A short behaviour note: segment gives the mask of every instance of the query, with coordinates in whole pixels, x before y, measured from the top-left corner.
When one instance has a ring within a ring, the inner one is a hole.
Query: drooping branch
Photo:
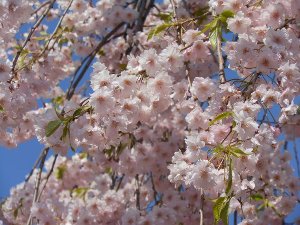
[[[79,83],[82,79],[93,61],[95,57],[102,47],[113,39],[122,35],[126,34],[126,31],[121,33],[117,33],[119,29],[125,25],[127,24],[125,22],[121,22],[106,35],[103,38],[99,43],[95,49],[86,57],[84,59],[81,63],[81,65],[77,68],[75,72],[66,96],[67,99],[70,100],[74,94],[75,90]],[[151,9],[154,7],[155,0],[150,0],[146,1],[142,0],[141,1],[137,1],[136,7],[139,13],[136,23],[133,30],[134,34],[140,31],[143,31],[143,29],[145,21],[149,14]],[[129,54],[132,48],[130,47],[126,50],[126,54]]]
[[[58,154],[55,154],[51,167],[51,168],[47,174],[46,179],[45,177],[45,182],[38,196],[37,201],[39,201],[46,186],[54,170],[55,165],[58,157]]]
[[[150,11],[154,6],[155,0],[142,0],[138,2],[141,4],[139,10],[139,14],[138,18],[137,23],[134,30],[136,34],[137,31],[143,31],[143,27],[146,19]]]
[[[37,8],[35,10],[31,15],[37,14],[42,8],[51,3],[51,0],[49,0],[43,3]]]
[[[50,37],[47,41],[44,48],[40,54],[38,55],[40,56],[44,54],[46,50],[48,50],[49,45],[51,41],[57,33],[59,28],[61,27],[61,24],[68,11],[71,6],[73,2],[73,0],[70,0],[69,4],[68,5],[60,19],[55,29]],[[53,46],[55,43],[55,42],[51,45]]]
[[[44,150],[43,152],[42,150],[38,158],[34,164],[34,165],[30,172],[28,176],[26,177],[25,182],[28,182],[30,179],[34,171],[40,162],[44,154]]]
[[[38,173],[36,177],[34,192],[33,199],[32,205],[33,204],[38,201],[39,191],[41,181],[42,171],[44,167],[45,161],[49,151],[49,146],[42,151],[42,153],[43,153],[41,158],[39,166]],[[31,215],[30,215],[27,222],[27,225],[32,225],[33,223],[33,219]]]
[[[122,22],[119,24],[106,35],[103,38],[99,43],[95,49],[83,60],[81,64],[76,70],[74,74],[73,79],[71,82],[71,84],[67,92],[66,98],[69,100],[71,99],[74,93],[76,88],[90,66],[95,57],[102,47],[110,41],[110,37],[111,39],[117,31],[126,23],[124,22]]]
[[[54,5],[54,4],[56,0],[52,0],[47,8],[43,13],[39,19],[36,22],[31,29],[27,37],[21,47],[17,52],[15,58],[13,59],[12,68],[11,70],[13,75],[11,79],[11,80],[7,81],[10,82],[16,77],[16,71],[15,73],[17,63],[20,56],[22,52],[30,40],[32,36],[36,30],[42,22],[49,12]]]
[[[139,211],[141,209],[140,204],[140,187],[139,176],[137,173],[135,177],[136,184],[136,188],[135,192],[136,198],[136,207]]]
[[[216,44],[218,58],[219,70],[220,83],[222,84],[226,82],[225,72],[224,67],[224,61],[222,53],[222,32],[218,32],[217,39],[217,46]]]

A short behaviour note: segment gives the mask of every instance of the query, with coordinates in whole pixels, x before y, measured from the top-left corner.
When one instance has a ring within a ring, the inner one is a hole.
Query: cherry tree
[[[11,189],[10,195],[1,203],[2,224],[27,225],[105,225],[158,225],[229,224],[228,217],[232,214],[235,225],[285,224],[285,218],[294,208],[299,200],[299,180],[295,172],[300,173],[297,152],[291,153],[287,145],[300,136],[300,109],[295,100],[300,92],[300,0],[166,0],[162,3],[151,0],[44,0],[2,0],[0,4],[0,97],[1,145],[13,148],[22,142],[35,138],[45,146],[35,164],[22,183]],[[70,81],[67,88],[60,84],[62,80]],[[293,157],[298,165],[293,168],[290,163]]]

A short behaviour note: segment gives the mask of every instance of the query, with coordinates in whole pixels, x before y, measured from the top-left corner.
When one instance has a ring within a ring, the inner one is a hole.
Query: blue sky
[[[9,195],[10,188],[24,181],[25,177],[31,169],[35,161],[38,157],[43,147],[36,139],[20,144],[17,148],[13,149],[8,149],[0,145],[0,199],[2,199]],[[294,211],[286,220],[288,222],[292,222],[295,218],[300,216],[300,208],[299,203],[297,207]],[[291,142],[289,145],[289,149],[293,157],[292,165],[295,169],[296,165],[293,149],[292,151],[293,144]],[[69,82],[68,80],[61,83],[64,88],[68,87]],[[89,79],[90,69],[84,80],[80,83],[83,83]],[[234,74],[228,70],[226,76],[233,76]],[[298,152],[300,148],[300,141],[298,138],[297,142]],[[55,26],[50,22],[50,30],[53,30]],[[22,30],[21,33],[29,27],[25,26]],[[278,109],[274,109],[274,114],[278,113]],[[299,105],[300,98],[298,98],[297,102]],[[55,21],[52,22],[55,24]]]

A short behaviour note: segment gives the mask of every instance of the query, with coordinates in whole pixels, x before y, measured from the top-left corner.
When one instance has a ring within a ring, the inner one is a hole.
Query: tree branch
[[[52,163],[51,168],[48,173],[46,177],[45,182],[38,196],[37,201],[39,201],[44,190],[48,182],[48,181],[52,174],[53,173],[57,158],[58,158],[58,154],[55,154],[54,159]]]
[[[69,88],[66,96],[67,100],[70,100],[74,94],[76,88],[83,77],[90,66],[96,55],[105,44],[109,42],[111,37],[126,23],[124,22],[122,22],[119,24],[113,29],[105,36],[103,38],[94,50],[83,60],[81,64],[76,70],[74,74],[73,79]],[[76,79],[75,78],[78,73],[78,75]],[[79,72],[80,70],[80,74]]]
[[[39,193],[39,187],[40,187],[42,171],[45,163],[45,161],[49,151],[49,146],[42,151],[43,152],[39,167],[37,176],[36,177],[34,192],[33,200],[32,205],[36,202],[37,202]],[[27,224],[28,225],[32,225],[33,223],[33,219],[31,215],[31,213],[28,219]]]
[[[46,9],[42,15],[37,21],[31,29],[31,30],[28,35],[26,39],[21,47],[21,49],[17,51],[17,53],[14,59],[13,58],[12,69],[13,77],[8,82],[10,83],[16,76],[16,75],[15,71],[18,60],[22,52],[26,46],[27,44],[30,40],[33,34],[47,15],[50,10],[53,6],[56,0],[52,0],[50,3],[50,4],[47,9]]]
[[[221,46],[222,42],[221,40],[222,38],[222,32],[218,32],[217,41],[217,51],[218,57],[219,71],[220,83],[222,84],[226,82],[225,72],[224,67],[224,61],[222,53],[222,44]]]
[[[68,5],[60,19],[55,29],[49,39],[48,39],[46,44],[43,50],[39,55],[39,57],[43,54],[44,54],[47,49],[48,49],[50,42],[56,34],[61,25],[62,22],[66,14],[71,6],[73,2],[73,0],[70,0],[70,1]],[[53,43],[52,47],[54,45]]]
[[[139,176],[137,173],[135,177],[136,183],[136,187],[137,185],[135,193],[136,195],[136,207],[139,211],[141,209],[140,204],[140,189]]]

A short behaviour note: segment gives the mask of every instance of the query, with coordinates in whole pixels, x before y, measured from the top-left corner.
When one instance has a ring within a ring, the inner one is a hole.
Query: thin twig
[[[139,211],[141,209],[140,204],[140,189],[139,176],[137,173],[135,177],[136,183],[136,192],[135,190],[136,198],[136,207]]]
[[[51,3],[51,0],[49,0],[43,3],[37,8],[36,8],[34,12],[30,14],[33,15],[37,13],[37,12],[47,5]]]
[[[290,18],[292,19],[287,19],[284,24],[283,24],[274,30],[276,30],[276,31],[281,29],[285,27],[290,23],[295,23],[296,21],[296,19],[294,18]]]
[[[122,174],[121,178],[120,176],[120,180],[116,189],[116,192],[120,189],[121,185],[122,182],[125,176],[125,174]]]
[[[34,192],[33,200],[32,205],[36,202],[37,202],[38,197],[39,193],[39,189],[41,181],[42,172],[45,162],[47,156],[49,151],[49,146],[42,151],[43,153],[40,163],[37,176],[36,177]],[[31,213],[28,219],[27,224],[28,225],[32,225],[33,223],[33,219]]]
[[[50,43],[50,42],[56,34],[61,25],[62,22],[67,13],[73,2],[73,0],[70,0],[69,4],[68,5],[60,19],[55,29],[49,39],[48,39],[46,44],[43,50],[39,55],[39,56],[43,55],[48,48]]]
[[[44,190],[48,182],[48,181],[52,174],[53,173],[57,158],[58,158],[58,154],[55,154],[54,159],[52,163],[51,168],[48,173],[45,179],[45,182],[38,196],[37,201],[37,202],[39,201]]]
[[[204,203],[204,199],[205,201],[204,197],[204,193],[202,188],[200,191],[201,199],[201,203],[199,213],[200,211],[200,225],[203,225],[204,221],[203,223],[203,217]]]
[[[16,69],[17,62],[22,52],[31,38],[36,29],[38,28],[41,23],[47,15],[50,10],[53,6],[56,0],[52,0],[50,4],[47,9],[46,9],[42,15],[34,25],[31,29],[31,30],[28,35],[22,46],[20,50],[18,50],[16,55],[14,59],[13,58],[12,69],[12,73],[14,74],[13,78],[14,77],[16,76],[15,71],[15,67]],[[11,82],[12,78],[9,82]]]
[[[235,210],[234,213],[234,225],[237,225],[238,223],[238,217],[237,210]]]
[[[105,36],[103,38],[94,50],[85,58],[83,63],[77,68],[70,86],[67,92],[66,98],[69,100],[71,99],[74,93],[77,86],[85,74],[87,70],[91,64],[94,59],[96,55],[105,44],[108,43],[111,37],[126,23],[123,22],[119,24],[113,29]],[[75,79],[75,78],[79,71],[81,71],[80,72],[76,80]]]
[[[176,4],[175,0],[170,0],[171,6],[172,4],[173,18],[175,22],[177,20],[177,16],[176,12],[177,8],[177,4]],[[181,26],[180,24],[177,28],[176,40],[179,45],[181,42]]]
[[[203,225],[203,213],[202,209],[199,209],[200,217],[200,225]]]
[[[155,203],[157,203],[157,195],[158,193],[155,187],[154,180],[153,179],[153,175],[151,171],[150,176],[151,183],[152,185],[153,195]]]
[[[222,49],[220,48],[222,48],[221,43],[222,45],[221,37],[222,39],[222,33],[220,32],[218,32],[217,41],[217,51],[218,57],[219,71],[220,83],[222,84],[226,82],[225,72],[224,67],[224,61],[222,53]]]
[[[138,19],[137,24],[135,28],[135,31],[143,31],[143,27],[146,19],[152,8],[153,7],[154,7],[155,0],[149,0],[149,2],[147,6],[144,6],[144,9],[146,10],[140,10],[140,13]],[[146,0],[142,0],[141,2],[143,2],[140,4],[143,4],[147,2]]]
[[[33,167],[30,172],[28,176],[26,177],[25,182],[28,182],[30,179],[35,169],[41,160],[42,156],[43,158],[44,153],[42,150],[39,156],[35,162]]]

